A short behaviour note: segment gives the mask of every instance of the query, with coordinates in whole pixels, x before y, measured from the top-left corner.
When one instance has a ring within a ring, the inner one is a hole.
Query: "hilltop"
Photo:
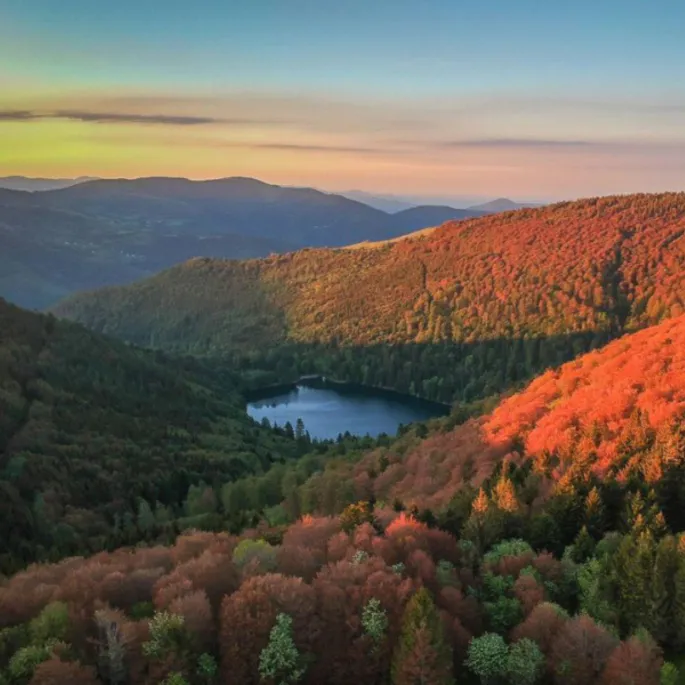
[[[7,176],[5,177],[0,177],[0,188],[14,190],[37,192],[60,189],[96,179],[92,177],[62,178],[36,178],[21,176]]]
[[[413,392],[432,399],[469,401],[510,388],[552,365],[559,364],[625,333],[685,312],[685,193],[598,198],[444,224],[422,235],[355,250],[313,249],[251,261],[193,260],[140,283],[78,295],[58,305],[54,311],[95,329],[139,344],[198,354],[243,354],[260,367],[281,372],[322,372],[341,378]]]

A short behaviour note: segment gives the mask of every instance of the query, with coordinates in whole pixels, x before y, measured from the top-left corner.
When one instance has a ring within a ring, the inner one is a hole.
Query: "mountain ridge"
[[[132,281],[196,256],[247,258],[325,245],[336,246],[388,239],[431,225],[450,217],[462,218],[475,212],[440,209],[437,218],[432,207],[412,211],[408,214],[391,215],[353,200],[309,188],[287,188],[244,177],[198,181],[180,178],[152,177],[137,179],[102,179],[86,181],[66,188],[36,192],[0,190],[0,242],[6,245],[2,258],[3,275],[0,279],[0,294],[30,308],[45,308],[71,292]]]

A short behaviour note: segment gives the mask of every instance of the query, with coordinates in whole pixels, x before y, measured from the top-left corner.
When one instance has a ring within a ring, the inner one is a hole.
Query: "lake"
[[[270,395],[248,403],[247,413],[258,422],[266,417],[271,423],[282,427],[289,421],[294,428],[299,417],[312,438],[323,439],[334,439],[348,430],[350,434],[361,436],[370,435],[374,438],[383,432],[394,436],[400,424],[407,424],[447,414],[450,407],[393,392],[345,384],[328,384],[320,380],[315,382],[300,383],[289,389],[281,388]]]

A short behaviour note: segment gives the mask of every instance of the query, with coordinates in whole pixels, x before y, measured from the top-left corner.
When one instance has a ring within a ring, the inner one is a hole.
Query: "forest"
[[[232,365],[252,371],[256,378],[293,378],[302,373],[324,373],[338,379],[391,388],[444,402],[469,402],[520,386],[549,367],[563,363],[618,336],[684,313],[685,235],[685,193],[597,198],[449,223],[413,238],[350,249],[309,249],[259,260],[237,261],[195,259],[133,285],[80,294],[57,305],[54,312],[102,332],[145,346],[176,352],[229,359]]]
[[[685,606],[685,433],[681,377],[685,371],[685,316],[625,337],[542,376],[521,392],[498,402],[456,407],[451,415],[405,428],[398,438],[362,443],[343,436],[334,444],[313,445],[300,426],[287,431],[258,426],[277,445],[290,444],[288,458],[248,473],[192,483],[181,506],[168,507],[139,494],[135,514],[129,514],[127,546],[27,567],[0,585],[0,682],[12,685],[74,683],[196,685],[218,683],[331,683],[521,685],[677,685],[683,678]],[[70,332],[146,360],[149,354],[87,333],[77,326],[7,308],[16,338]],[[186,360],[186,373],[202,378],[202,362]],[[205,379],[209,390],[221,379]]]
[[[341,250],[313,250],[245,262],[194,260],[139,284],[82,295],[54,310],[92,328],[0,304],[0,505],[3,577],[0,583],[0,685],[154,685],[282,684],[473,685],[681,685],[685,680],[685,322],[682,297],[685,260],[685,194],[590,199],[447,225],[408,240]],[[397,436],[314,442],[301,424],[279,428],[252,422],[244,412],[245,392],[307,373],[390,388],[453,404],[450,415],[402,428]]]
[[[217,683],[261,683],[443,685],[460,683],[528,685],[551,683],[556,685],[673,684],[680,682],[679,668],[664,655],[679,654],[685,644],[685,542],[665,529],[660,512],[637,497],[626,511],[625,532],[613,531],[597,539],[586,526],[558,557],[519,538],[503,538],[482,551],[478,532],[490,529],[496,508],[479,495],[472,506],[473,536],[459,539],[408,514],[361,503],[346,508],[339,517],[304,517],[284,530],[251,529],[238,537],[225,533],[192,532],[179,537],[173,546],[126,549],[26,569],[0,588],[0,658],[2,682],[31,684],[162,683],[170,685]]]
[[[268,470],[271,465],[303,455],[312,446],[256,424],[245,415],[239,376],[219,365],[209,366],[191,358],[170,360],[158,352],[148,352],[90,333],[78,325],[22,310],[0,301],[0,571],[12,571],[36,559],[51,559],[137,542],[135,522],[141,500],[151,502],[160,527],[164,527],[185,498],[189,488],[202,482],[213,484]],[[192,525],[193,509],[187,511],[185,525]]]

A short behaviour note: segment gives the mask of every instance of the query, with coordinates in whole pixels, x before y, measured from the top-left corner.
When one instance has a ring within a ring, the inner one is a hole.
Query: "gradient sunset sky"
[[[363,0],[235,0],[182,2],[177,0],[0,0],[0,175],[128,177],[162,175],[208,178],[239,175],[285,184],[443,197],[504,195],[539,200],[634,191],[681,190],[685,188],[685,5],[681,0],[578,0],[571,2],[520,0]]]

